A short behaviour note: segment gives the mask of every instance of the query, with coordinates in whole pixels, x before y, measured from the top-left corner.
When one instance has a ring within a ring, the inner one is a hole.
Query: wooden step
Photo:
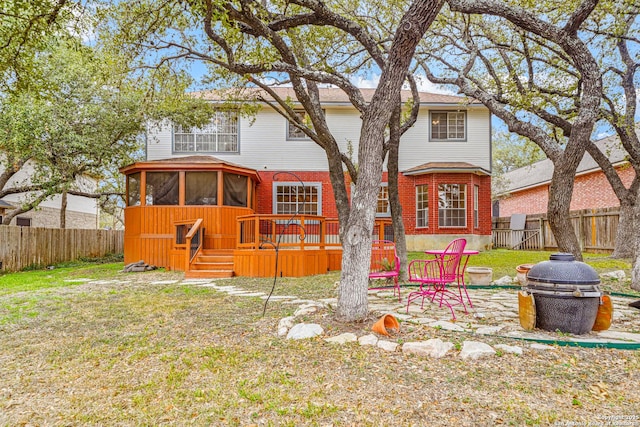
[[[233,257],[234,250],[232,249],[202,249],[199,254],[206,255],[214,255],[229,256]]]
[[[196,258],[196,262],[211,263],[233,263],[233,255],[205,255],[199,254]]]
[[[234,276],[234,272],[229,270],[192,270],[185,272],[184,278],[229,278]]]
[[[229,262],[204,262],[199,259],[195,259],[197,260],[191,264],[191,269],[200,270],[228,270],[233,271],[234,267],[233,261]]]
[[[192,264],[189,271],[185,273],[185,277],[190,278],[226,278],[234,276],[234,265],[233,250],[217,249],[202,249]]]

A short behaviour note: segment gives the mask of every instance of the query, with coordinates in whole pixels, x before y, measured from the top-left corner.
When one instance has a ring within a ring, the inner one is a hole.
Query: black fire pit
[[[539,263],[533,266],[527,276],[527,291],[534,295],[536,310],[536,327],[545,330],[576,334],[585,334],[592,330],[595,320],[602,293],[599,287],[600,281],[598,274],[593,268],[582,262],[575,261],[575,257],[568,253],[555,253],[550,256],[550,260]]]

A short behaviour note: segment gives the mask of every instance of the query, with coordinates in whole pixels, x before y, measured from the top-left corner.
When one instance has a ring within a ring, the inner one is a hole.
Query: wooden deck
[[[316,216],[297,216],[293,222],[289,215],[256,215],[248,208],[217,206],[189,207],[175,206],[138,206],[128,208],[125,212],[127,227],[125,231],[125,263],[143,260],[148,263],[171,270],[185,271],[185,277],[217,278],[237,276],[256,277],[297,277],[321,274],[341,269],[342,248],[339,241],[337,220],[331,220]],[[196,226],[202,234],[202,242],[193,247],[190,242],[183,241],[187,230],[190,237],[194,231]],[[377,237],[384,237],[385,224],[389,225],[389,221],[378,221],[375,230]],[[276,253],[278,258],[276,267]]]

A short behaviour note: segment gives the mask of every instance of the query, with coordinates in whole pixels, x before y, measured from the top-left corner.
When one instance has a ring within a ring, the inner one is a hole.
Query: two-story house
[[[211,123],[201,128],[185,129],[167,122],[152,126],[147,136],[146,160],[121,169],[128,179],[129,204],[125,212],[125,261],[139,260],[184,270],[194,269],[179,251],[188,243],[175,236],[193,229],[195,219],[202,218],[204,247],[228,250],[234,254],[234,273],[242,275],[264,275],[242,265],[240,251],[251,248],[265,250],[276,239],[266,238],[281,232],[287,217],[297,212],[305,215],[284,233],[298,238],[289,237],[284,244],[302,244],[306,250],[326,250],[330,242],[339,250],[335,220],[337,214],[325,151],[265,103],[252,118],[241,117],[234,111],[218,111]],[[419,117],[414,126],[401,138],[399,160],[399,190],[409,251],[442,247],[455,237],[465,237],[470,247],[480,249],[489,248],[491,241],[491,136],[490,113],[483,105],[460,97],[421,92]],[[360,115],[340,89],[321,89],[321,98],[328,125],[343,151],[356,159],[361,123]],[[385,171],[380,187],[377,209],[379,224],[374,233],[382,237],[389,235],[384,223],[390,223],[387,176]],[[305,258],[304,264],[318,264],[317,268],[301,271],[284,265],[282,275],[316,274],[340,266],[330,254],[328,260]],[[210,217],[203,209],[208,206],[226,209],[228,213]],[[281,97],[295,99],[292,88],[276,88]],[[262,217],[251,227],[240,217],[253,215]],[[207,95],[212,103],[223,102],[215,91]],[[364,96],[371,98],[374,89],[362,89]],[[145,224],[149,222],[173,223],[165,226]],[[189,223],[182,232],[177,229],[184,223]],[[185,207],[198,208],[187,213]],[[406,100],[411,94],[407,92],[402,95]],[[145,208],[155,210],[142,213]]]

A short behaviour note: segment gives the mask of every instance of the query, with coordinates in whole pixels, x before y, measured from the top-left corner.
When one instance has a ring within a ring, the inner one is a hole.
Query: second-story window
[[[430,115],[431,121],[430,140],[435,141],[462,141],[466,139],[466,112],[451,111],[453,112],[431,112]]]
[[[287,120],[287,140],[299,140],[310,139],[303,131],[294,125],[291,121]],[[295,110],[295,114],[297,114],[305,125],[310,127],[311,125],[310,119],[306,111],[302,110]]]
[[[207,124],[199,128],[184,129],[183,127],[178,125],[174,126],[173,151],[177,153],[235,153],[239,151],[238,138],[238,120],[237,113],[232,111],[217,111],[211,121]]]

